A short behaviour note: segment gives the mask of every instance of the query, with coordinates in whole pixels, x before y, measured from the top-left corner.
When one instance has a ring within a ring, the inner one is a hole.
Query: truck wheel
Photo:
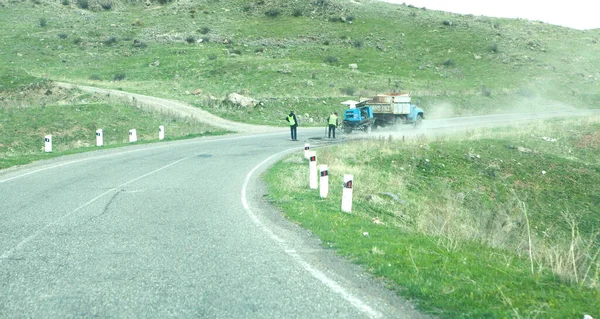
[[[423,120],[423,116],[422,114],[418,114],[416,120],[414,121],[414,125],[415,129],[416,127],[420,127],[422,124]]]
[[[352,132],[352,128],[348,126],[346,126],[344,127],[344,131],[346,134],[350,134]]]

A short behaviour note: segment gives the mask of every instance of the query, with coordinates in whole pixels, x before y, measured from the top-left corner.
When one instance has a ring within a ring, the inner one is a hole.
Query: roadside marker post
[[[312,151],[309,154],[309,161],[310,159],[309,166],[309,177],[310,189],[316,189],[318,188],[318,184],[317,175],[318,174],[317,169],[317,165],[316,152]]]
[[[129,142],[137,142],[137,136],[136,129],[130,129],[129,132]]]
[[[96,129],[96,145],[99,146],[103,146],[103,131],[102,129],[98,129],[97,131]]]
[[[347,212],[351,212],[352,206],[352,197],[353,179],[353,175],[345,174],[344,177],[344,181],[342,199],[342,208],[341,206],[342,211]]]
[[[320,197],[323,198],[327,198],[328,192],[328,166],[326,165],[320,165]]]
[[[164,126],[162,125],[160,126],[159,127],[159,140],[164,140],[165,135]]]
[[[305,143],[304,148],[304,157],[308,159],[309,157],[310,147],[308,143]]]
[[[44,151],[48,153],[51,152],[52,152],[52,135],[46,135],[44,139],[45,144],[44,145]]]

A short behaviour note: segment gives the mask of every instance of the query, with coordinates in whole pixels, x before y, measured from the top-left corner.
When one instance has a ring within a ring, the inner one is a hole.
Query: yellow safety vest
[[[292,116],[288,116],[288,120],[291,127],[292,126],[296,124],[294,120],[294,117]]]
[[[329,120],[329,124],[332,125],[336,125],[337,123],[337,116],[332,114],[331,116],[330,114]]]

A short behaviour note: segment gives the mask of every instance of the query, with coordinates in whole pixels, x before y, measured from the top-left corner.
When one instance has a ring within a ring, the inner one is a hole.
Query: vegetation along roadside
[[[308,187],[308,164],[301,154],[296,154],[275,165],[265,176],[269,186],[269,198],[291,220],[310,230],[322,240],[323,245],[362,265],[375,276],[384,280],[401,295],[416,299],[421,308],[445,318],[581,318],[584,313],[600,314],[600,217],[598,213],[600,206],[600,116],[582,120],[543,120],[531,126],[477,130],[445,138],[417,138],[405,141],[386,139],[350,142],[346,145],[317,149],[319,164],[328,164],[331,194],[325,200]],[[354,174],[352,213],[341,212],[342,174]]]

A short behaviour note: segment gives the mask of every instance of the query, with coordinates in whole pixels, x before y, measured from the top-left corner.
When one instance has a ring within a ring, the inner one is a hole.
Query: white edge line
[[[260,221],[257,215],[253,213],[248,203],[246,194],[249,182],[256,170],[274,158],[293,151],[297,151],[297,148],[293,148],[275,154],[267,158],[252,169],[247,175],[244,182],[241,193],[241,200],[244,208],[249,216],[256,225],[269,235],[270,238],[277,242],[285,253],[291,257],[305,270],[335,293],[339,295],[360,311],[373,319],[382,317],[382,314],[372,308],[367,304],[346,290],[342,285],[335,281],[303,259],[295,250],[289,248],[284,240],[275,234],[264,224]]]

